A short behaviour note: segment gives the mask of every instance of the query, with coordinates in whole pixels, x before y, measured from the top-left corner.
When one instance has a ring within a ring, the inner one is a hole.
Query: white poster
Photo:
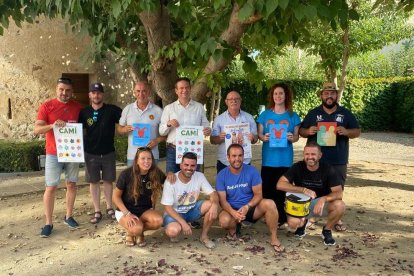
[[[83,134],[83,128],[82,124],[78,123],[68,123],[63,127],[54,127],[53,129],[56,143],[58,162],[71,162],[80,163],[84,162]]]
[[[249,123],[242,123],[240,124],[224,125],[223,127],[225,134],[226,132],[225,140],[226,152],[228,147],[232,144],[238,144],[242,146],[244,150],[244,158],[252,158],[251,142],[248,135],[249,135],[250,131]]]
[[[197,154],[197,164],[203,164],[203,142],[204,144],[203,126],[182,126],[177,129],[176,134],[176,162],[177,164],[181,163],[181,160],[184,153],[188,152],[192,152]]]

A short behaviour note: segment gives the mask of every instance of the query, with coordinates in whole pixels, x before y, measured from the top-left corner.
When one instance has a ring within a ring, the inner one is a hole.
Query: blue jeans
[[[171,146],[167,146],[166,149],[166,173],[171,172],[175,173],[181,170],[179,164],[176,164],[176,150],[175,148]]]

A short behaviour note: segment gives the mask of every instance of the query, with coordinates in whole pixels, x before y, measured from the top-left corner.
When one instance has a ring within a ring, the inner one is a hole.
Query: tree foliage
[[[2,26],[7,27],[10,16],[18,24],[23,21],[32,22],[39,14],[51,18],[62,17],[68,20],[68,30],[90,35],[93,39],[94,50],[102,57],[109,51],[116,53],[122,60],[126,60],[137,78],[150,78],[157,93],[166,103],[174,99],[174,81],[179,74],[188,75],[196,80],[193,90],[194,98],[205,103],[207,93],[220,79],[220,74],[238,54],[244,62],[243,69],[253,78],[259,79],[264,76],[257,69],[257,62],[249,55],[255,50],[264,51],[275,46],[281,47],[295,43],[301,39],[311,36],[310,27],[318,20],[329,26],[347,27],[350,18],[355,17],[355,11],[349,8],[345,0],[324,1],[320,0],[211,0],[164,1],[146,0],[141,1],[123,0],[23,0],[19,1],[3,1],[0,7]]]

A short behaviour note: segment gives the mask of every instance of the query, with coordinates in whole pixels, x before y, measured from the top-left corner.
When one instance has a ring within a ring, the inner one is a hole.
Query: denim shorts
[[[65,180],[68,182],[78,182],[79,167],[79,163],[62,162],[58,162],[58,159],[56,155],[46,155],[45,168],[45,180],[46,186],[58,186],[60,183],[60,177],[62,172],[66,173],[65,174]]]
[[[186,213],[177,213],[187,222],[191,222],[196,221],[202,217],[201,208],[201,207],[204,202],[204,200],[200,200],[198,201],[197,201],[194,207]],[[166,213],[164,213],[163,218],[163,225],[164,227],[173,222],[175,222],[177,221]]]
[[[321,198],[316,198],[312,200],[311,201],[309,208],[310,213],[309,214],[306,218],[319,217],[327,216],[328,214],[328,202],[325,202],[325,204],[323,210],[322,216],[319,215],[314,213],[313,211],[315,206],[320,199]]]

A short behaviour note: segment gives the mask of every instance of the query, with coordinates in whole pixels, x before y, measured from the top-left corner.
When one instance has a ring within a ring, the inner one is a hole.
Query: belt
[[[166,143],[167,147],[172,148],[177,148],[175,147],[177,146],[172,143],[167,143],[167,145]]]

